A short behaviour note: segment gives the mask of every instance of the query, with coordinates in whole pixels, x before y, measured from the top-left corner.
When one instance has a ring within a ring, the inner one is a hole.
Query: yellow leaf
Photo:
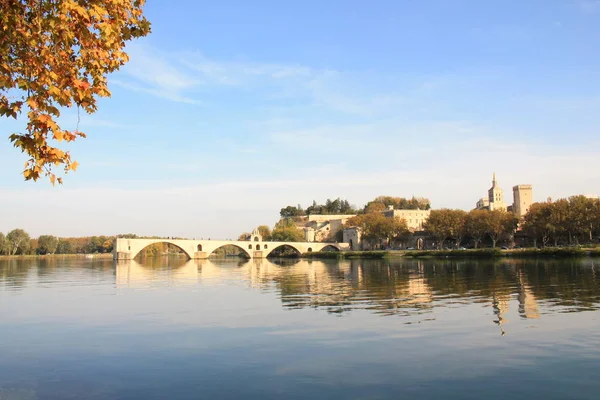
[[[26,102],[28,106],[32,109],[34,109],[38,108],[38,104],[35,100],[30,98]]]
[[[54,130],[53,133],[54,140],[55,139],[60,142],[63,140],[63,131],[59,130]]]
[[[19,101],[7,101],[5,96],[0,95],[0,117],[18,117],[25,103],[28,109],[25,134],[10,137],[13,145],[22,151],[29,160],[23,171],[24,179],[35,180],[44,175],[54,184],[62,180],[51,172],[57,166],[64,166],[68,171],[77,169],[78,163],[71,163],[69,154],[50,146],[49,141],[71,141],[78,137],[86,137],[80,132],[70,133],[62,129],[59,122],[53,119],[60,115],[59,107],[72,107],[74,103],[83,106],[84,111],[92,113],[97,110],[96,98],[111,96],[106,86],[107,76],[129,61],[125,49],[127,42],[132,39],[145,36],[150,33],[150,24],[143,15],[142,9],[144,4],[143,0],[71,0],[51,1],[29,0],[12,1],[0,0],[0,47],[2,62],[0,66],[0,88],[8,90],[15,88],[21,89]]]

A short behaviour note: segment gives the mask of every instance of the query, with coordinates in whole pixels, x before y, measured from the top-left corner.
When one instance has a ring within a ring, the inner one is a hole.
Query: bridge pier
[[[208,259],[209,257],[209,253],[204,251],[197,251],[193,253],[193,259]]]
[[[129,260],[133,259],[131,252],[127,251],[114,251],[113,254],[113,259],[118,260]]]
[[[257,252],[256,250],[252,252],[251,257],[252,258],[264,258],[263,251],[258,250]]]

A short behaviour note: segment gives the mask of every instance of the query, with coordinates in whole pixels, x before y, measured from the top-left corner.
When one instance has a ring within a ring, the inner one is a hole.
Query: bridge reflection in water
[[[490,320],[497,324],[502,335],[510,318],[538,319],[545,313],[555,313],[558,306],[563,313],[597,309],[600,301],[600,289],[595,277],[595,265],[593,260],[554,261],[518,260],[489,261],[407,260],[353,260],[345,261],[289,260],[275,261],[264,259],[225,259],[191,260],[158,258],[141,264],[133,260],[119,261],[116,268],[117,288],[128,288],[189,285],[214,286],[234,281],[261,290],[278,294],[285,309],[316,308],[339,314],[361,309],[384,315],[424,316],[420,319],[435,318],[435,309],[477,305],[491,307]],[[564,270],[565,263],[571,263],[572,274]],[[568,289],[577,286],[577,292]]]

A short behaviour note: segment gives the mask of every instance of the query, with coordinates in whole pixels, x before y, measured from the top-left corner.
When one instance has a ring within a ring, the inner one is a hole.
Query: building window
[[[249,245],[248,248],[251,249],[252,249],[252,245]]]
[[[265,243],[264,248],[265,249],[267,249],[267,245]]]

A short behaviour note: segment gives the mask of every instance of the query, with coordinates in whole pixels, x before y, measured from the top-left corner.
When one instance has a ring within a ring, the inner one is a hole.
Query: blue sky
[[[46,182],[23,182],[20,174],[25,158],[6,141],[0,142],[0,232],[20,226],[34,235],[53,233],[61,236],[133,232],[150,235],[229,238],[263,223],[273,225],[282,206],[342,197],[359,206],[379,194],[430,197],[434,207],[472,208],[488,188],[494,171],[509,203],[513,184],[533,183],[535,201],[578,194],[600,194],[599,140],[600,112],[600,1],[541,0],[491,2],[458,0],[390,1],[277,1],[149,1],[145,9],[154,33],[129,45],[130,63],[108,78],[113,97],[100,100],[97,114],[81,116],[80,127],[89,137],[70,146],[74,158],[82,164],[77,172],[68,175],[62,187],[52,187]],[[22,121],[0,120],[5,136],[21,128]],[[74,128],[78,116],[69,110],[60,117],[64,126]]]

